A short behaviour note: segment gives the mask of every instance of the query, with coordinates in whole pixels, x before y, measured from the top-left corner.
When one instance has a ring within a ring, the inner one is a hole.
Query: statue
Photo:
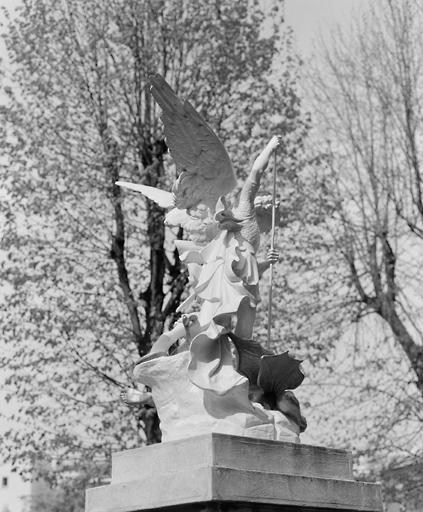
[[[237,207],[231,209],[225,197],[237,184],[228,154],[217,136],[188,102],[182,103],[171,88],[159,74],[150,79],[152,95],[161,108],[167,143],[179,173],[171,193],[146,186],[117,181],[120,186],[139,191],[165,208],[171,208],[166,217],[166,224],[183,226],[189,240],[175,240],[181,261],[185,263],[189,273],[191,294],[177,310],[185,314],[171,330],[162,334],[154,343],[149,354],[141,358],[134,371],[135,378],[152,391],[128,390],[124,397],[128,404],[153,400],[160,418],[163,441],[212,431],[272,439],[297,441],[306,424],[297,400],[291,390],[300,385],[304,377],[299,362],[286,353],[275,355],[252,339],[257,304],[260,300],[259,280],[264,271],[279,258],[276,250],[269,251],[265,261],[257,262],[256,254],[260,244],[260,220],[255,203],[261,177],[268,165],[271,156],[280,143],[281,137],[274,135],[254,162],[242,189]],[[185,341],[169,356],[169,349],[181,340]]]

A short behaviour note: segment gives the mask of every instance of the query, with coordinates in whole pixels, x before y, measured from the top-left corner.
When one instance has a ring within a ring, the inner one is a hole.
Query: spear
[[[275,147],[274,154],[273,177],[273,187],[272,210],[272,215],[271,238],[271,250],[274,250],[275,234],[276,212],[276,162],[277,164],[276,153],[277,151]],[[266,347],[269,348],[271,339],[272,310],[272,298],[273,276],[273,262],[270,265],[269,299],[268,306],[268,317],[267,340]]]

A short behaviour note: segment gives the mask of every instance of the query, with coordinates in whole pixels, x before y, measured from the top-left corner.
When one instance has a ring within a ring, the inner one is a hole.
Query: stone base
[[[168,442],[114,454],[112,461],[112,480],[110,485],[86,490],[86,512],[131,512],[161,509],[165,511],[237,512],[286,511],[366,511],[370,512],[383,511],[379,485],[353,481],[351,455],[345,451],[305,445],[234,436],[213,433],[178,441]]]

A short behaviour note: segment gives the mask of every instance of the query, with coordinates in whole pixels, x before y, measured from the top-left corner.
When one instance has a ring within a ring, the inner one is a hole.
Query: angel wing
[[[213,211],[219,197],[228,193],[236,186],[236,180],[230,159],[221,141],[200,115],[196,111],[188,101],[182,102],[161,75],[156,74],[150,78],[150,87],[151,93],[162,110],[162,116],[167,144],[180,172],[179,176],[172,189],[175,196],[175,206],[182,209],[189,209],[194,207],[199,203],[205,204]]]
[[[141,193],[150,199],[155,202],[162,208],[172,208],[175,206],[175,202],[173,194],[169,192],[153,187],[145,185],[137,184],[132,183],[124,181],[117,181],[116,185]]]

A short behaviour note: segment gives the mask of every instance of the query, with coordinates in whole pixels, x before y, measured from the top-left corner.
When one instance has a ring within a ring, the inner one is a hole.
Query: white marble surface
[[[248,380],[231,369],[232,373],[237,375],[237,380],[225,394],[219,395],[210,390],[205,390],[193,384],[189,377],[187,370],[190,359],[190,352],[186,351],[172,356],[164,356],[149,360],[140,364],[135,368],[134,375],[139,382],[152,388],[152,396],[158,412],[163,441],[171,441],[191,437],[194,433],[198,435],[212,432],[294,442],[299,442],[299,428],[279,411],[264,410],[260,405],[250,402],[248,395]]]

